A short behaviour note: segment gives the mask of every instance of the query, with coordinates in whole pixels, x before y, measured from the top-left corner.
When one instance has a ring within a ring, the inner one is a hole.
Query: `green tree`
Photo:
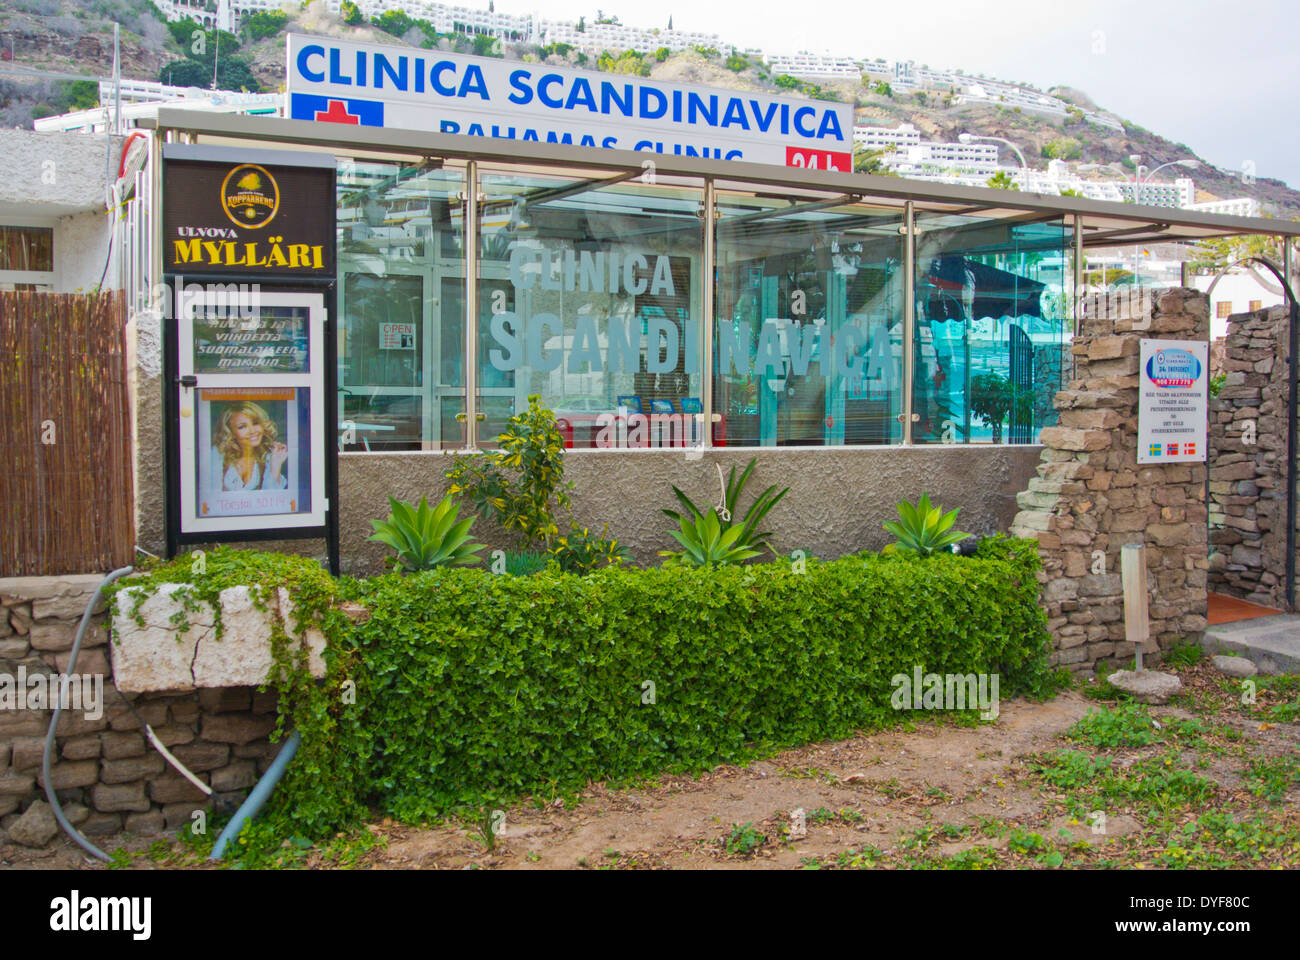
[[[258,11],[244,21],[241,31],[255,42],[280,33],[284,28],[288,20],[287,14],[281,11]]]
[[[887,82],[882,80],[876,82],[872,88],[873,93],[893,99],[893,93],[891,85]]]
[[[999,171],[986,181],[987,186],[998,189],[1018,191],[1019,187],[1015,182],[1014,177],[1005,171]]]
[[[868,150],[859,144],[855,144],[853,155],[853,172],[886,176],[899,176],[883,164],[883,156],[890,151],[882,150]]]
[[[671,55],[671,50],[667,47],[660,47],[655,52],[654,56],[658,62],[665,62]]]
[[[1041,148],[1041,153],[1044,158],[1053,159],[1071,160],[1079,158],[1082,153],[1082,144],[1077,139],[1070,137],[1060,137],[1047,141]]]
[[[1281,248],[1275,235],[1254,234],[1204,240],[1192,245],[1193,258],[1188,261],[1189,268],[1199,271],[1216,273],[1226,268],[1231,264],[1248,257],[1259,256],[1281,264]]]
[[[1000,443],[1002,438],[1002,425],[1009,417],[1014,421],[1027,421],[1032,417],[1033,393],[1031,389],[1015,384],[995,373],[983,372],[972,377],[970,384],[970,411],[972,416],[981,420],[992,428],[992,443]]]
[[[59,108],[57,112],[62,113],[89,109],[99,105],[99,91],[98,82],[93,80],[80,80],[66,83],[61,93],[57,99],[57,103]]]
[[[361,25],[364,21],[364,16],[356,4],[350,0],[343,0],[341,5],[340,14],[344,23],[353,26]]]
[[[491,36],[479,34],[473,38],[473,51],[476,55],[502,58],[504,54],[499,39]]]
[[[415,20],[405,13],[399,10],[389,10],[376,17],[372,17],[371,23],[375,27],[396,37],[404,37],[416,24]]]
[[[740,72],[746,69],[749,65],[749,61],[747,57],[741,55],[733,48],[726,60],[725,64],[728,69],[736,72]]]
[[[799,79],[787,74],[780,74],[773,78],[774,83],[779,89],[794,90],[801,89],[803,83]]]
[[[213,69],[211,59],[206,63],[188,58],[183,60],[172,61],[161,68],[158,75],[159,82],[181,86],[189,86],[208,90],[213,84]],[[216,74],[216,85],[218,89],[260,92],[262,87],[246,61],[237,57],[227,57],[223,55],[218,62]]]

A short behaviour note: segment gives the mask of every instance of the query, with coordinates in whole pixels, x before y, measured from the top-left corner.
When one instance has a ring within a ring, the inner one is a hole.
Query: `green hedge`
[[[550,572],[520,579],[461,569],[362,580],[349,591],[373,613],[354,633],[365,672],[358,698],[363,727],[374,744],[370,780],[378,804],[400,819],[417,820],[531,794],[551,795],[581,789],[588,781],[701,769],[779,746],[849,735],[899,717],[889,706],[892,675],[911,672],[1000,673],[1002,696],[1046,689],[1048,637],[1038,599],[1036,544],[1000,538],[983,543],[977,558],[864,555],[807,563],[806,573],[794,573],[789,561],[710,570],[682,567],[601,570],[583,577]],[[643,703],[644,681],[654,682],[655,703]]]
[[[215,548],[200,566],[185,555],[113,587],[189,583],[190,602],[215,601],[220,589],[238,584],[285,585],[295,597],[297,628],[315,623],[328,633],[326,681],[311,680],[302,654],[278,627],[272,647],[287,676],[279,684],[281,721],[302,731],[303,745],[258,827],[269,850],[291,834],[323,838],[361,818],[370,804],[409,822],[504,804],[529,793],[546,799],[579,791],[590,781],[704,769],[783,746],[851,735],[900,718],[889,704],[895,673],[999,673],[1002,697],[1050,690],[1045,619],[1038,602],[1036,543],[999,537],[985,540],[976,557],[867,554],[823,562],[811,558],[799,573],[788,560],[709,570],[685,566],[601,570],[582,576],[549,570],[524,578],[465,568],[335,582],[308,558]],[[357,626],[339,611],[346,599],[364,603],[371,617]],[[644,681],[654,682],[655,703],[643,703]]]

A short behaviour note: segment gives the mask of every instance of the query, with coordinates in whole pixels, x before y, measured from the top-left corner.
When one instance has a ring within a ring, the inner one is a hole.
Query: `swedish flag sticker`
[[[1158,443],[1151,443],[1149,449],[1149,456],[1160,456],[1162,452],[1161,447],[1163,446]]]

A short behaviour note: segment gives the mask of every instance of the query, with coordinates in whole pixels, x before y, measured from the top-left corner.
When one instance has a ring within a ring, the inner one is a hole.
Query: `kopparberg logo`
[[[1148,360],[1146,372],[1148,376],[1157,387],[1191,387],[1199,378],[1201,370],[1201,363],[1191,352],[1178,348],[1166,348],[1158,351]]]
[[[267,225],[276,215],[280,200],[278,185],[272,175],[262,167],[252,164],[243,164],[233,168],[226,176],[221,186],[221,204],[228,217],[239,226],[251,229],[258,229]]]

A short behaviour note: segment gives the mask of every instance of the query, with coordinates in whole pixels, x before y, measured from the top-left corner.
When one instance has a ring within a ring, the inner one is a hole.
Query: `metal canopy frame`
[[[411,130],[324,123],[283,118],[209,113],[161,106],[156,119],[142,119],[138,125],[190,142],[255,147],[273,143],[287,151],[348,156],[358,160],[423,163],[451,161],[465,166],[466,291],[466,446],[473,450],[479,441],[475,378],[477,358],[477,232],[480,213],[487,208],[518,203],[533,206],[643,177],[649,159],[657,185],[703,186],[702,234],[705,277],[713,276],[720,191],[789,202],[789,206],[751,211],[728,219],[728,224],[740,225],[791,214],[811,213],[859,203],[899,213],[904,244],[904,330],[901,432],[904,446],[912,443],[913,340],[915,321],[915,245],[928,217],[981,215],[986,221],[1011,225],[1060,220],[1072,234],[1063,246],[1075,257],[1074,274],[1077,284],[1082,251],[1087,247],[1111,245],[1121,237],[1125,243],[1193,241],[1226,236],[1263,234],[1300,239],[1300,223],[972,187],[877,176],[621,150],[505,140]],[[519,172],[565,173],[581,181],[510,199],[488,201],[478,191],[480,174],[500,166]],[[706,419],[712,412],[712,283],[704,283],[702,396]],[[712,430],[703,430],[703,445],[712,446]]]
[[[1122,229],[1114,221],[1138,225],[1131,238],[1149,242],[1160,240],[1196,240],[1229,235],[1260,234],[1300,237],[1300,222],[1193,212],[1165,208],[925,182],[873,175],[778,167],[771,165],[565,145],[513,141],[439,133],[232,114],[216,114],[161,107],[155,120],[141,120],[140,126],[188,133],[202,141],[270,141],[337,153],[361,152],[480,161],[484,163],[519,163],[592,171],[592,178],[620,172],[642,175],[647,158],[654,161],[656,177],[678,176],[716,180],[716,189],[747,189],[760,184],[784,189],[780,195],[789,198],[796,190],[838,195],[852,194],[872,203],[882,201],[911,202],[917,214],[949,207],[969,209],[964,212],[1004,210],[1037,211],[1050,216],[1078,216],[1083,219],[1085,246],[1105,244],[1106,229]]]

